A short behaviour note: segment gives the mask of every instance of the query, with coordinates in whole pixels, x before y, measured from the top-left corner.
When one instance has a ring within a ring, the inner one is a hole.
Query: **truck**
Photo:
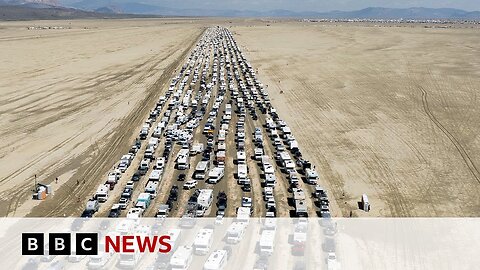
[[[151,202],[151,194],[149,193],[140,193],[138,197],[136,207],[139,207],[144,209],[148,208]]]
[[[95,194],[95,199],[100,203],[105,202],[109,199],[108,198],[110,187],[108,184],[101,184],[97,189],[97,190]]]
[[[200,230],[199,231],[196,236],[193,245],[194,249],[194,253],[197,255],[207,255],[213,242],[213,229],[209,229],[205,228]]]
[[[208,175],[208,182],[212,184],[215,184],[221,180],[224,176],[224,168],[222,167],[215,167],[211,169]]]
[[[184,245],[177,248],[177,250],[175,251],[170,259],[170,268],[173,270],[184,270],[188,269],[192,261],[193,257],[193,247]]]

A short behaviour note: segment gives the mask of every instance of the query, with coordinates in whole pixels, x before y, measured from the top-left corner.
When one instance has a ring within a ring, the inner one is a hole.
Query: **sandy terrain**
[[[334,211],[335,215],[350,216],[350,210],[354,216],[480,216],[480,126],[478,122],[480,115],[477,93],[480,89],[480,29],[426,29],[422,27],[390,28],[356,26],[351,24],[337,25],[308,24],[299,22],[275,23],[246,22],[230,28],[247,57],[258,70],[259,80],[269,85],[268,90],[279,113],[291,126],[305,156],[315,164],[321,175],[321,181],[336,201],[341,213]],[[357,204],[363,192],[368,194],[373,210],[367,214],[359,210]]]
[[[34,206],[31,216],[52,215],[59,216],[81,211],[83,202],[104,179],[108,170],[129,148],[148,112],[161,94],[162,87],[167,84],[175,70],[203,30],[203,26],[195,21],[185,20],[130,20],[92,21],[10,22],[0,24],[0,57],[2,61],[0,68],[0,190],[1,194],[0,215],[21,216],[28,214]],[[56,195],[37,206],[38,201],[27,200],[31,195],[36,173],[38,182],[53,184]],[[27,30],[26,26],[64,26],[72,29]],[[59,176],[58,184],[53,180]],[[74,198],[80,198],[81,204]]]

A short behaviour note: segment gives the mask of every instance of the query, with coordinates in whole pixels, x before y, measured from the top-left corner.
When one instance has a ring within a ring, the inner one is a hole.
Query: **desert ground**
[[[91,20],[0,23],[0,127],[0,216],[51,216],[78,215],[82,210],[85,201],[104,180],[109,170],[129,148],[149,111],[168,88],[169,82],[207,25],[220,24],[228,27],[265,85],[279,114],[291,127],[305,157],[314,163],[320,175],[320,183],[326,187],[333,202],[333,216],[480,216],[480,146],[477,92],[480,88],[480,29],[428,29],[421,27],[377,27],[361,25],[290,22],[235,21],[175,19],[144,20]],[[53,184],[55,194],[42,202],[30,200],[36,174],[38,182]],[[358,202],[363,192],[369,196],[372,209],[368,214],[358,210]],[[61,26],[67,29],[26,30],[31,25]],[[238,193],[231,198],[238,201]]]
[[[480,216],[480,126],[478,122],[480,115],[478,95],[480,84],[480,29],[434,29],[421,26],[397,27],[376,27],[372,25],[334,24],[291,22],[263,23],[238,25],[230,29],[257,71],[259,78],[266,84],[273,103],[292,128],[306,157],[316,164],[322,180],[333,195],[344,216],[467,216]],[[357,209],[362,193],[368,194],[372,209],[368,215]]]
[[[50,215],[70,215],[71,210],[84,207],[76,205],[78,200],[84,201],[100,182],[104,180],[105,174],[123,152],[127,152],[136,134],[133,130],[139,128],[152,106],[161,94],[161,86],[168,85],[171,76],[203,31],[203,26],[192,20],[133,20],[105,21],[99,20],[15,22],[0,23],[0,56],[2,63],[0,70],[0,138],[0,184],[1,196],[0,215],[22,216],[30,213],[37,216]],[[36,173],[38,182],[54,185],[55,196],[41,204],[30,199]],[[65,29],[46,29],[26,30],[30,27],[57,26]],[[58,177],[58,184],[53,180]]]

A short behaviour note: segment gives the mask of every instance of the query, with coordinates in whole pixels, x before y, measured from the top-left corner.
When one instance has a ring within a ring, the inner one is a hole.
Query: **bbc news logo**
[[[107,236],[104,237],[104,252],[108,253],[112,252],[121,253],[132,253],[136,252],[145,253],[147,252],[152,253],[156,252],[163,253],[167,253],[171,251],[172,247],[169,241],[171,236],[167,235],[156,236],[135,235]],[[99,242],[98,233],[75,233],[74,244],[72,244],[72,234],[68,233],[48,233],[48,255],[72,255],[72,246],[75,246],[75,255],[98,255],[99,247]],[[45,255],[45,233],[22,233],[22,255]]]
[[[48,245],[49,255],[72,255],[72,238],[70,233],[48,233]],[[22,255],[45,255],[45,233],[22,233]],[[98,233],[75,233],[75,254],[80,255],[98,255]]]

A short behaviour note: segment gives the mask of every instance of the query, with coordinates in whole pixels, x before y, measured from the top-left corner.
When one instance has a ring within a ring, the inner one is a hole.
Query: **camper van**
[[[179,247],[178,247],[176,251],[175,251],[170,259],[170,268],[173,270],[184,270],[188,269],[192,261],[193,257],[193,250],[191,246],[181,246]]]
[[[194,178],[199,179],[205,179],[208,171],[209,169],[210,162],[208,161],[200,161],[197,165],[194,174]]]
[[[318,173],[314,170],[316,169],[309,168],[305,169],[306,175],[306,177],[307,183],[315,185],[317,183],[318,177]]]
[[[227,250],[215,250],[208,258],[204,265],[203,270],[221,270],[225,269],[227,263],[228,255]]]
[[[145,193],[149,193],[151,197],[151,199],[153,199],[155,198],[157,194],[157,190],[159,183],[160,182],[151,180],[149,181],[148,181],[146,186],[145,189]]]
[[[246,155],[245,151],[238,151],[237,154],[237,161],[240,165],[241,164],[246,162]]]
[[[248,176],[248,168],[246,164],[238,164],[237,168],[238,182],[240,183],[246,180]]]
[[[207,255],[213,242],[213,229],[201,229],[197,234],[194,241],[193,245],[195,254],[198,255]]]
[[[181,149],[178,154],[176,160],[177,169],[181,170],[185,170],[189,168],[190,164],[189,163],[189,150],[187,149]]]
[[[261,235],[260,238],[259,244],[260,250],[260,254],[263,256],[268,256],[272,255],[274,250],[275,234],[276,230],[263,230]]]
[[[197,200],[197,204],[200,205],[206,209],[207,209],[211,206],[213,199],[213,190],[211,189],[199,189],[200,193],[198,195]]]
[[[226,238],[226,242],[230,244],[236,244],[240,242],[242,240],[246,230],[247,223],[243,222],[233,222],[229,227],[227,230]]]
[[[109,199],[108,198],[110,187],[108,184],[103,184],[99,186],[95,194],[95,199],[100,203],[105,202]]]
[[[212,184],[215,184],[221,180],[224,176],[224,168],[220,167],[215,167],[211,169],[208,175],[208,182]]]

